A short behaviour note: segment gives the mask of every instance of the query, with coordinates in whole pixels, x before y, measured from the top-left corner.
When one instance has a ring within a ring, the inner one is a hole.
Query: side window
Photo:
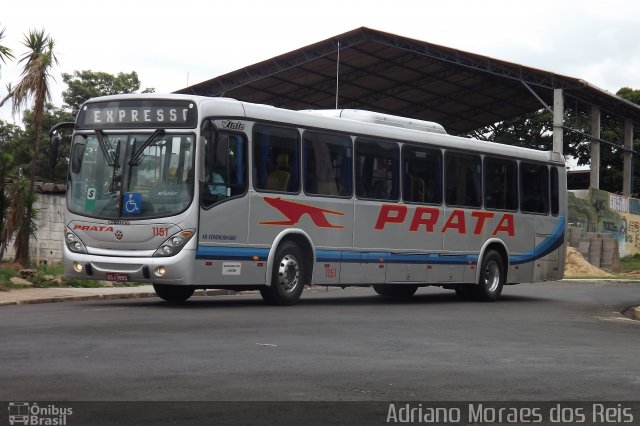
[[[363,198],[394,201],[399,199],[399,149],[397,144],[395,143],[358,139],[356,143],[355,161],[356,193],[358,197]]]
[[[253,135],[253,167],[254,185],[257,190],[296,193],[300,191],[300,141],[299,132],[294,129],[262,125],[255,125]]]
[[[309,194],[350,197],[352,193],[352,143],[350,137],[306,131],[303,138],[304,144],[303,158],[304,164],[304,177],[305,192]]]
[[[485,207],[490,209],[509,210],[517,210],[518,206],[517,164],[515,160],[510,160],[485,157],[484,162],[484,183],[485,187],[484,194],[484,199]]]
[[[549,173],[547,165],[543,165],[521,162],[520,165],[520,179],[521,211],[528,213],[534,213],[547,214],[549,211]]]
[[[440,150],[424,148],[408,145],[404,145],[402,149],[403,157],[403,197],[406,202],[441,204],[442,200],[442,155]]]
[[[446,203],[451,206],[472,207],[481,207],[481,157],[476,155],[452,152],[445,152],[445,174],[446,196]]]
[[[243,135],[231,133],[221,132],[214,135],[211,131],[205,138],[204,184],[203,188],[202,201],[203,206],[207,207],[228,197],[243,195],[247,189],[248,176],[247,169],[247,143]]]
[[[559,178],[558,171],[557,167],[551,167],[551,213],[554,215],[558,215],[559,211]]]

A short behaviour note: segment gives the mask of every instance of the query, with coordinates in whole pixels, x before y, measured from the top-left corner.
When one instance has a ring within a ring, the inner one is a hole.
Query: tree
[[[36,169],[36,182],[41,181],[59,183],[64,183],[67,179],[68,160],[71,137],[71,133],[65,133],[61,135],[61,142],[57,149],[59,160],[52,169],[49,164],[49,158],[53,148],[46,138],[45,143],[41,144]],[[67,121],[75,120],[71,113],[61,108],[57,108],[50,104],[46,104],[42,118],[42,123],[40,127],[40,133],[43,135],[48,135],[50,130],[55,124]],[[28,146],[35,137],[35,129],[33,126],[33,111],[29,109],[24,111],[22,119],[24,130],[19,136],[19,144],[23,146]],[[29,165],[24,165],[25,171]]]
[[[21,240],[18,244],[21,249],[16,254],[16,261],[25,266],[30,266],[29,240],[32,220],[34,216],[33,204],[35,199],[34,194],[36,170],[40,144],[40,137],[44,111],[46,103],[51,99],[49,87],[50,69],[59,62],[54,53],[55,40],[42,30],[32,30],[25,37],[23,44],[29,50],[18,62],[24,64],[20,80],[3,101],[0,106],[10,97],[12,101],[12,109],[15,114],[33,97],[33,126],[34,130],[33,151],[31,165],[29,172],[29,185],[24,202],[24,219],[21,224],[23,233],[19,231]]]
[[[23,176],[19,175],[8,187],[7,207],[6,209],[7,213],[5,222],[0,233],[0,259],[2,258],[8,244],[16,236],[15,245],[16,252],[15,259],[23,258],[29,249],[28,244],[25,247],[25,241],[29,242],[29,237],[35,230],[35,215],[29,218],[29,222],[25,223],[26,217],[24,213],[27,209],[28,195],[28,182]]]
[[[469,136],[479,139],[543,150],[552,150],[552,113],[543,109],[535,112],[526,114],[472,131]],[[603,110],[601,116],[601,139],[610,142],[616,145],[601,144],[600,159],[601,166],[600,173],[600,188],[610,192],[619,192],[622,187],[623,137],[623,120]],[[591,119],[589,105],[578,105],[566,107],[564,112],[565,120],[565,125],[580,132],[565,131],[563,138],[563,155],[575,158],[579,166],[591,164],[591,139],[585,135],[590,134]],[[630,101],[640,105],[640,90],[623,87],[615,94]],[[632,192],[640,195],[640,179],[635,179]],[[640,157],[634,159],[634,170],[640,170]],[[640,140],[636,139],[633,146],[636,151],[640,148]]]
[[[9,184],[12,180],[15,181],[15,177],[17,173],[19,161],[28,159],[20,142],[23,132],[20,127],[0,120],[0,236],[2,235],[6,220],[6,214],[10,197],[6,196],[11,188]],[[7,243],[4,239],[0,239],[0,246]]]
[[[62,73],[64,83],[68,84],[68,89],[62,93],[64,105],[63,107],[70,109],[74,117],[77,114],[82,104],[89,99],[99,96],[134,93],[140,88],[140,82],[137,73],[133,71],[129,73],[118,73],[117,76],[103,72],[86,71],[76,71],[72,74]],[[142,93],[149,93],[155,90],[152,88],[147,88]]]
[[[13,55],[11,49],[1,44],[0,45],[0,60],[4,63],[6,63],[6,59],[13,59]],[[5,34],[6,28],[3,27],[0,31],[0,42],[5,36]]]

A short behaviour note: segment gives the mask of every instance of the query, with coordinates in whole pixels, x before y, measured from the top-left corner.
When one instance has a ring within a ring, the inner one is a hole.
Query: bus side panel
[[[535,260],[533,282],[555,280],[559,275],[560,255],[560,251],[564,246],[564,219],[560,216],[541,216],[536,217],[536,230],[535,234],[536,244],[536,248],[539,252],[550,246],[555,248],[551,252],[540,257]],[[560,247],[555,247],[560,243]]]
[[[353,240],[353,200],[336,198],[320,197],[307,197],[303,199],[295,195],[271,193],[260,193],[252,192],[250,197],[251,201],[251,212],[248,225],[250,230],[248,237],[248,244],[271,248],[275,239],[283,230],[292,229],[301,229],[308,234],[316,251],[316,256],[313,277],[314,283],[337,284],[342,270],[340,263],[342,256],[342,251],[351,249]],[[311,256],[311,252],[304,255]]]
[[[198,249],[196,253],[195,270],[195,280],[194,284],[206,286],[225,285],[240,285],[263,284],[265,280],[265,270],[267,249],[255,250],[245,247],[248,240],[248,224],[244,218],[249,217],[249,196],[225,201],[207,210],[200,209],[200,221],[198,233]],[[256,262],[251,258],[255,255],[264,257],[263,262]]]
[[[428,271],[430,254],[438,255],[442,250],[442,235],[439,230],[444,220],[441,207],[408,205],[361,200],[355,203],[354,248],[366,254],[366,260],[359,265],[349,265],[345,263],[342,268],[344,277],[343,283],[386,283],[405,282],[424,283],[430,280]],[[380,261],[384,256],[374,256],[377,252],[388,253],[385,263]],[[403,261],[403,256],[407,256],[407,262]],[[364,276],[368,281],[363,281]]]
[[[514,214],[514,237],[507,243],[507,250],[509,255],[510,273],[513,272],[514,277],[508,276],[508,282],[524,283],[532,282],[533,267],[534,263],[532,257],[535,245],[535,237],[536,215],[523,213]]]
[[[423,284],[427,282],[427,264],[413,264],[408,261],[407,262],[403,262],[400,255],[399,263],[391,263],[386,265],[387,272],[386,277],[388,283],[404,282],[417,283],[421,283]]]

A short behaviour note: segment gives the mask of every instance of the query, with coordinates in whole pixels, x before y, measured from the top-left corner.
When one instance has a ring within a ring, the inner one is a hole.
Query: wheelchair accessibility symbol
[[[141,213],[141,204],[142,200],[141,193],[137,193],[125,192],[124,197],[123,210],[123,214],[128,215],[136,215]]]

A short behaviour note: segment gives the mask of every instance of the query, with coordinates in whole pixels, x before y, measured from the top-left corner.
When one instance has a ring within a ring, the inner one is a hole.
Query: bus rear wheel
[[[483,257],[482,265],[480,270],[478,286],[474,286],[474,292],[477,299],[484,301],[496,301],[500,296],[506,279],[506,275],[503,258],[496,250],[489,250]]]
[[[194,294],[195,288],[190,286],[186,286],[153,284],[154,289],[157,295],[162,299],[168,302],[176,303],[183,302],[190,298]]]
[[[385,285],[373,285],[373,288],[376,293],[382,296],[389,297],[401,298],[405,298],[413,296],[418,289],[418,285],[407,285],[403,284],[395,285]]]
[[[297,245],[290,241],[286,241],[278,247],[274,260],[271,278],[271,285],[263,287],[260,291],[262,297],[268,304],[284,306],[291,305],[297,303],[304,288],[304,281],[306,274],[301,251]]]

